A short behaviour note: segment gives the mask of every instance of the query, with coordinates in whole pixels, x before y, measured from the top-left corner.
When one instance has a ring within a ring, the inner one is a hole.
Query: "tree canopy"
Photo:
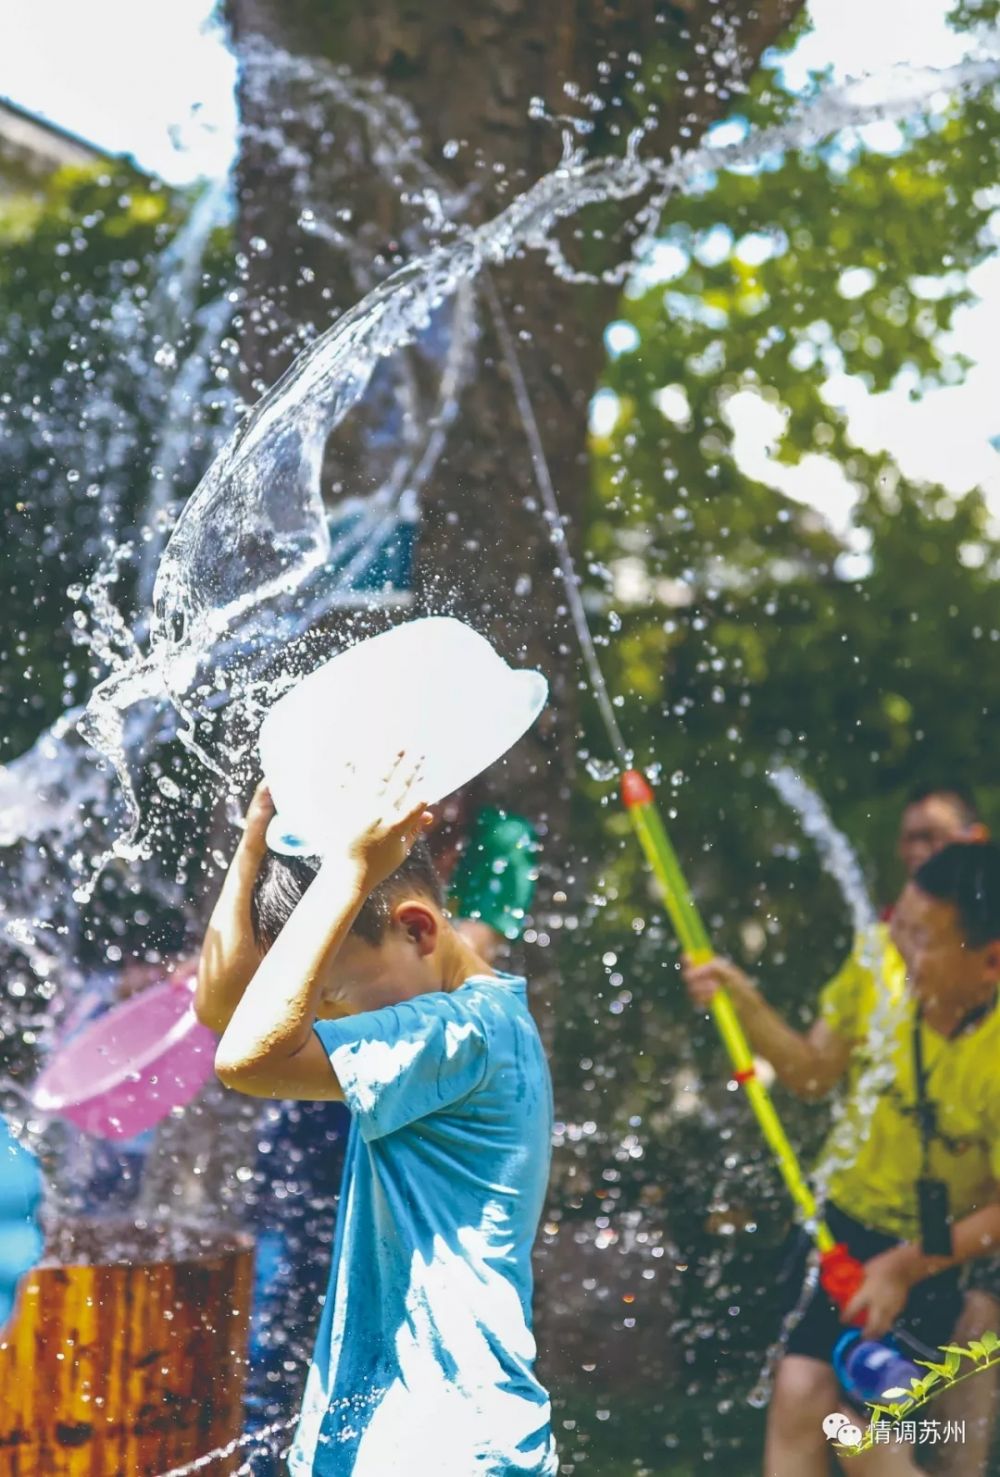
[[[947,348],[944,331],[970,295],[966,274],[996,249],[996,89],[987,90],[880,133],[877,146],[859,130],[802,153],[791,149],[753,169],[720,172],[664,212],[658,256],[622,297],[616,355],[604,375],[613,417],[592,436],[595,477],[587,550],[601,568],[611,625],[606,655],[639,756],[676,776],[677,804],[684,833],[716,842],[729,859],[711,884],[727,904],[768,861],[759,826],[773,810],[763,772],[780,755],[812,777],[876,870],[884,897],[891,887],[890,846],[900,796],[919,780],[958,775],[990,791],[990,727],[1000,692],[987,654],[1000,637],[992,610],[999,555],[996,524],[979,489],[960,494],[906,477],[890,456],[853,445],[847,422],[822,393],[832,374],[854,376],[875,394],[905,382],[913,396],[960,379],[966,366]],[[774,459],[791,465],[821,455],[837,466],[856,498],[852,531],[836,533],[813,508],[748,475],[736,455],[735,396],[769,411],[781,427]],[[785,117],[795,100],[780,85],[782,55],[772,53],[740,110],[748,126]]]

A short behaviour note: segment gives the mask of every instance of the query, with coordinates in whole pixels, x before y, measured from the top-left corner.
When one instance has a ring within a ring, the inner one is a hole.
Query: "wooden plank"
[[[59,1229],[53,1250],[64,1259],[56,1263],[50,1255],[24,1282],[15,1316],[0,1342],[0,1477],[153,1477],[223,1446],[240,1434],[252,1276],[252,1240],[240,1234],[171,1227],[160,1231],[141,1226],[82,1223]],[[226,1477],[241,1460],[236,1456],[199,1468],[199,1477]],[[164,1243],[181,1241],[175,1260],[164,1259]]]

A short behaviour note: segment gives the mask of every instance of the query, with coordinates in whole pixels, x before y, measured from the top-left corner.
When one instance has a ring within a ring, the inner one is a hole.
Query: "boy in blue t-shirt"
[[[260,1097],[346,1100],[353,1119],[329,1287],[290,1467],[296,1477],[386,1477],[394,1471],[448,1477],[547,1477],[557,1471],[547,1395],[533,1373],[530,1254],[546,1192],[552,1120],[551,1089],[542,1047],[526,1004],[524,980],[493,972],[453,928],[444,913],[439,885],[420,836],[427,814],[410,799],[416,776],[399,765],[372,806],[382,817],[325,850],[323,862],[268,853],[264,834],[273,809],[266,791],[259,790],[205,941],[208,961],[196,1003],[204,1021],[223,1032],[215,1063],[220,1078],[233,1088]],[[250,951],[259,964],[249,985],[243,988]]]

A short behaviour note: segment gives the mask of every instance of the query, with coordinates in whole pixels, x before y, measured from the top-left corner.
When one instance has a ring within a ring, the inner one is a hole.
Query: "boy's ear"
[[[392,921],[405,931],[417,948],[419,954],[423,956],[431,953],[436,945],[440,924],[434,909],[420,899],[411,899],[398,903],[392,910]]]

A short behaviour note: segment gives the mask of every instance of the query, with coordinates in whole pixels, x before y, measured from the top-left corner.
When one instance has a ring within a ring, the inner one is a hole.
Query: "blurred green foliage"
[[[883,153],[854,132],[803,154],[791,150],[752,171],[722,171],[666,209],[661,236],[669,279],[653,281],[655,260],[622,299],[620,317],[633,346],[613,356],[604,381],[614,425],[593,437],[594,495],[586,536],[592,579],[601,591],[603,659],[639,762],[662,770],[661,802],[676,813],[676,838],[705,909],[716,918],[719,942],[749,962],[762,953],[757,918],[768,942],[761,964],[784,1003],[809,997],[845,940],[845,911],[809,856],[790,856],[802,839],[766,781],[772,759],[790,762],[815,784],[867,864],[878,901],[889,902],[899,882],[891,851],[901,801],[914,783],[951,777],[978,787],[989,811],[1000,797],[992,761],[992,726],[1000,701],[995,583],[1000,560],[997,526],[977,489],[959,494],[905,477],[889,455],[852,445],[846,421],[822,393],[831,375],[854,376],[876,393],[904,383],[914,394],[961,379],[965,365],[948,350],[945,334],[956,309],[970,300],[967,273],[994,251],[1000,136],[995,88],[900,128]],[[856,501],[850,534],[836,534],[815,509],[748,475],[734,453],[733,404],[775,418],[775,463],[834,463]],[[746,122],[780,119],[793,102],[779,85],[781,57],[771,57],[741,109]],[[625,936],[642,887],[635,848],[628,843],[608,874],[623,903],[601,910]],[[592,711],[584,743],[595,755],[608,753]],[[606,829],[629,841],[619,817]]]
[[[166,342],[155,314],[147,312],[163,254],[191,209],[191,194],[172,191],[118,159],[87,169],[63,168],[32,196],[21,191],[0,199],[0,509],[6,532],[0,553],[0,580],[5,596],[0,641],[0,760],[20,754],[63,709],[84,697],[97,672],[74,637],[73,611],[80,603],[66,592],[89,581],[115,544],[132,536],[155,470],[155,446],[162,428],[166,380],[155,373],[154,355],[160,347],[181,358],[185,343]],[[227,248],[220,239],[206,268],[218,270]],[[193,474],[198,452],[194,443],[189,459]]]

